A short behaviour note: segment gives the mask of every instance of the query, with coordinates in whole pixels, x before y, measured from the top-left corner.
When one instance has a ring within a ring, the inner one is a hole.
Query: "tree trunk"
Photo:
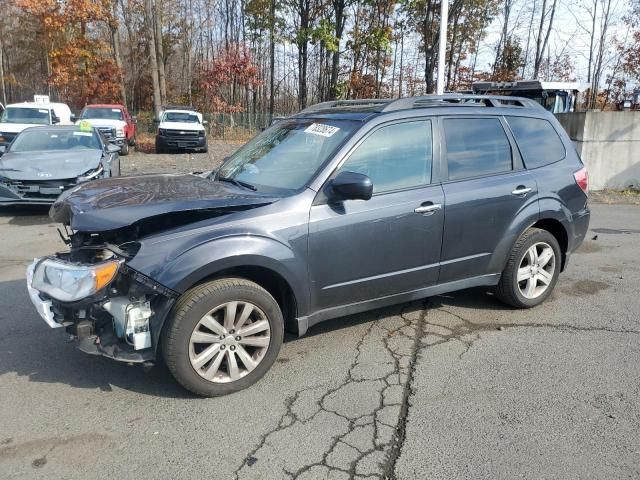
[[[549,38],[553,23],[556,8],[557,0],[554,0],[552,6],[551,6],[549,22],[546,33],[543,39],[544,21],[547,15],[546,8],[546,0],[543,0],[541,17],[539,26],[538,35],[536,46],[536,53],[534,61],[534,67],[533,78],[537,79],[539,75],[540,69],[544,58],[544,54]]]
[[[156,49],[160,94],[161,104],[166,104],[167,100],[166,80],[165,73],[165,62],[163,44],[161,7],[160,9],[161,0],[155,0],[155,8],[154,17]]]
[[[4,48],[2,39],[0,36],[0,84],[2,88],[2,102],[5,107],[7,104],[7,100],[5,80],[4,65]]]
[[[161,98],[159,80],[155,33],[153,14],[153,9],[152,0],[145,0],[145,20],[148,38],[149,52],[153,90],[153,102],[155,118],[159,120],[161,108]]]
[[[337,46],[336,50],[332,53],[332,59],[329,92],[329,99],[333,100],[337,99],[339,93],[338,90],[338,81],[339,71],[341,38],[343,34],[345,20],[344,16],[345,0],[334,0],[333,2],[335,19],[335,33]]]
[[[270,9],[270,23],[269,27],[270,45],[270,63],[269,67],[270,73],[270,88],[269,111],[269,117],[268,121],[270,126],[273,119],[275,104],[275,0],[271,0]]]
[[[117,10],[117,3],[115,0],[112,5],[112,18],[110,24],[111,41],[112,45],[114,58],[118,72],[121,96],[121,100],[123,105],[127,106],[127,99],[125,82],[123,66],[121,58],[120,43],[116,18]]]

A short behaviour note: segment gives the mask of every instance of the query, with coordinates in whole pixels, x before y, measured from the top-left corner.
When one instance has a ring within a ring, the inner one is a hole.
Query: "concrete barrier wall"
[[[556,115],[574,143],[589,172],[590,188],[597,191],[606,188],[622,189],[631,186],[640,187],[640,112],[580,112],[561,114]]]

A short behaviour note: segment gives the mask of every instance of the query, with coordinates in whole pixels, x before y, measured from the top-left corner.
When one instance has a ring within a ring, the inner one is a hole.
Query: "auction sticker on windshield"
[[[313,123],[308,127],[304,131],[304,132],[322,136],[326,137],[330,137],[341,129],[338,127],[322,124],[317,123]]]

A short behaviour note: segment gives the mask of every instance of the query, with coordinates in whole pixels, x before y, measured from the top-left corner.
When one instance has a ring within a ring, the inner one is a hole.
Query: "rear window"
[[[558,161],[564,158],[566,153],[563,143],[551,123],[546,120],[542,119],[522,117],[506,117],[522,155],[526,168],[531,169],[541,167]]]
[[[444,130],[446,143],[449,180],[455,180],[505,172],[512,170],[512,161],[511,148],[505,132],[498,118],[457,118],[444,120]]]

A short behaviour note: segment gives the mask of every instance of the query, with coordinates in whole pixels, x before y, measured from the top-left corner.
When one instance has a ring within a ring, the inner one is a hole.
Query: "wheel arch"
[[[561,271],[563,271],[566,265],[567,254],[568,250],[568,233],[564,225],[558,219],[546,217],[539,220],[529,228],[538,228],[547,231],[557,239],[561,252]]]
[[[210,281],[222,278],[242,278],[253,282],[265,289],[272,295],[280,307],[285,323],[285,329],[295,332],[297,327],[296,319],[298,307],[295,292],[285,277],[278,272],[270,268],[258,265],[237,265],[237,266],[221,269],[202,279],[189,287],[189,289]]]
[[[277,301],[282,311],[286,328],[295,330],[296,318],[307,314],[309,302],[306,275],[306,265],[296,254],[291,247],[273,239],[256,235],[233,235],[200,244],[192,248],[185,249],[182,254],[163,265],[157,257],[142,269],[143,273],[158,268],[150,277],[181,295],[196,286],[214,279],[229,277],[243,278],[254,282],[269,292]]]

